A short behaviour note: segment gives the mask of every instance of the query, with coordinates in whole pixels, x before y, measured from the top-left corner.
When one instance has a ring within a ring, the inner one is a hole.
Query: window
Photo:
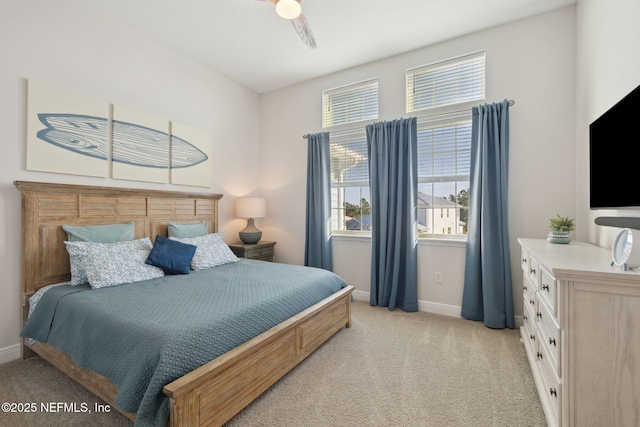
[[[469,197],[470,155],[471,145],[471,116],[469,111],[441,117],[437,120],[426,118],[418,119],[418,232],[422,237],[442,235],[463,235],[467,233]],[[331,133],[331,167],[332,231],[356,231],[371,232],[371,216],[367,144],[365,131],[365,129]]]
[[[471,109],[453,112],[443,112],[443,107],[465,102],[483,100],[485,96],[485,52],[475,53],[406,70],[407,112],[428,110],[429,114],[418,118],[418,232],[421,237],[460,236],[467,234],[470,178],[471,126]],[[331,169],[332,230],[339,232],[371,232],[371,214],[367,144],[365,126],[358,129],[331,131]],[[374,79],[350,85],[323,91],[323,127],[328,127],[378,118],[378,80]]]
[[[369,185],[369,174],[366,136],[365,129],[361,130],[340,132],[332,132],[330,145],[331,167],[332,226],[333,231],[371,231],[371,215]]]
[[[467,55],[410,69],[406,71],[407,81],[407,112],[431,109],[428,116],[418,118],[418,232],[423,236],[443,234],[462,235],[467,233],[469,198],[471,135],[471,110],[452,113],[440,113],[442,107],[465,102],[483,100],[485,96],[485,52],[481,51]]]
[[[444,234],[463,235],[467,233],[469,194],[471,135],[471,111],[444,116],[439,114],[438,121],[428,117],[418,119],[418,231],[421,236]]]
[[[406,73],[407,81],[407,112],[409,112],[476,100],[481,100],[485,98],[485,51],[409,69]]]
[[[373,79],[362,82],[328,90],[323,91],[323,128],[343,124],[378,118],[378,79]]]

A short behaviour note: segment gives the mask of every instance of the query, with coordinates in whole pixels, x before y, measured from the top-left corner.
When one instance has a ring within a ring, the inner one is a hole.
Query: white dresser
[[[611,250],[584,243],[553,244],[541,239],[521,239],[521,261],[523,272],[523,326],[521,330],[522,339],[549,426],[604,427],[623,426],[640,427],[640,273],[636,271],[623,271],[621,267],[611,266]]]

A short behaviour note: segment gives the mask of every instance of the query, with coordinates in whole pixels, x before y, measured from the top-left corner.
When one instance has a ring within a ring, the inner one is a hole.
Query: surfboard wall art
[[[211,157],[212,133],[118,105],[113,105],[113,119],[109,121],[109,104],[89,97],[29,80],[28,85],[27,156],[27,169],[31,170],[103,177],[118,179],[208,187],[211,182]]]

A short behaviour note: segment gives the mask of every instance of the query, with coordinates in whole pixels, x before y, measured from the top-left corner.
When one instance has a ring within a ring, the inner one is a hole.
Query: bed
[[[135,238],[166,236],[169,222],[193,223],[210,219],[210,233],[216,232],[218,227],[218,202],[222,195],[25,182],[15,182],[16,187],[22,192],[22,288],[23,322],[26,323],[29,297],[44,286],[69,280],[69,259],[64,243],[67,237],[61,225],[95,225],[135,222]],[[163,390],[168,399],[168,426],[222,425],[342,328],[350,326],[350,295],[354,288],[347,285],[307,308],[288,317],[276,325],[186,374],[164,385]],[[71,357],[48,344],[24,339],[24,358],[39,354],[44,358],[116,408],[115,400],[119,388],[104,376],[78,366]],[[259,261],[244,260],[238,263],[254,268],[264,264]],[[132,420],[136,419],[136,413],[125,413]],[[172,318],[167,311],[167,320]]]

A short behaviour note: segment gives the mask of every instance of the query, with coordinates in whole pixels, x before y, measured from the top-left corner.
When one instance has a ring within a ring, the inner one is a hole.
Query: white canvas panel
[[[112,154],[112,177],[118,179],[162,183],[167,183],[169,178],[169,121],[155,116],[118,105],[114,105],[113,109]]]
[[[205,187],[210,187],[211,183],[211,166],[212,136],[210,132],[179,123],[172,122],[171,127],[171,183],[174,184]]]
[[[28,80],[27,119],[27,147],[26,166],[27,170],[101,177],[107,177],[109,148],[108,133],[108,106],[107,102],[33,80]]]

